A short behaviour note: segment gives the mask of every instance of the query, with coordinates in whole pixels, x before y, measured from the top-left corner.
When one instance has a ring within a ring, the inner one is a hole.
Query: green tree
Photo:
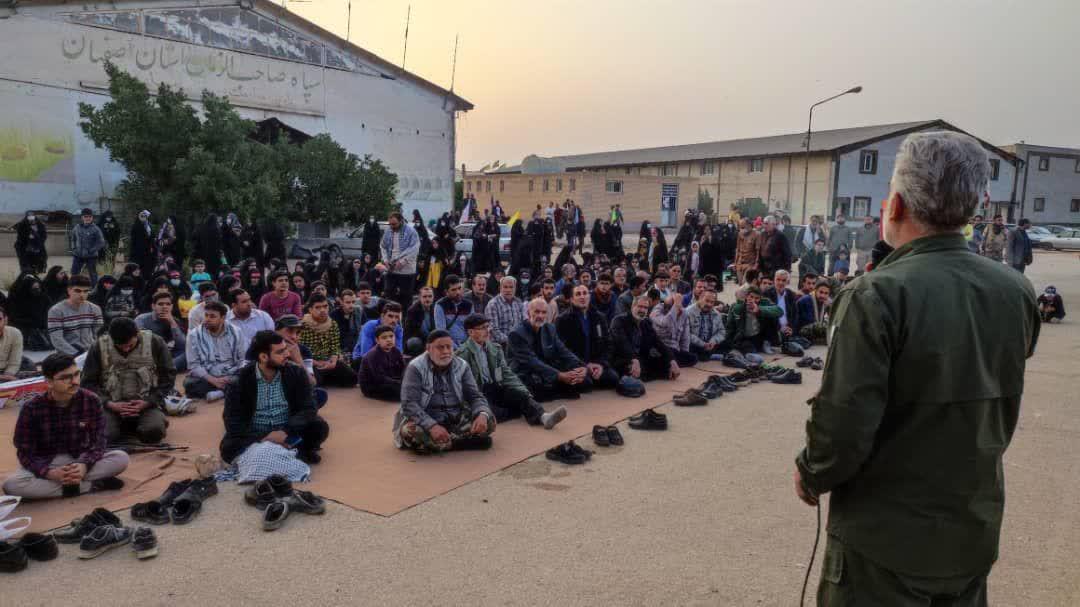
[[[367,155],[362,158],[347,151],[326,134],[320,134],[298,147],[281,143],[275,146],[286,165],[284,184],[292,218],[298,221],[311,221],[313,217],[319,221],[335,225],[346,223],[360,223],[370,214],[383,218],[391,209],[397,178],[381,161]]]
[[[710,216],[714,214],[716,210],[714,206],[714,200],[710,193],[705,189],[699,189],[698,194],[697,208]]]

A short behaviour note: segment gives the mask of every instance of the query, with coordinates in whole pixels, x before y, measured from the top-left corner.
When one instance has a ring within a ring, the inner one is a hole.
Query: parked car
[[[1041,226],[1033,226],[1028,229],[1028,235],[1033,248],[1047,248],[1046,244],[1046,240],[1055,236],[1055,234],[1046,228]]]
[[[1070,229],[1050,238],[1044,239],[1045,247],[1051,250],[1080,250],[1080,229]]]
[[[312,256],[318,257],[323,249],[329,250],[331,256],[350,257],[361,257],[363,253],[363,237],[364,225],[354,229],[344,237],[332,238],[299,237],[291,240],[288,257],[292,259],[305,259]],[[379,222],[379,227],[384,231],[388,229],[388,222]]]
[[[1067,226],[1058,225],[1054,224],[1039,226],[1044,228],[1051,232],[1052,234],[1057,235],[1063,232],[1075,229]]]
[[[454,249],[459,253],[464,253],[467,258],[471,259],[473,246],[472,237],[472,232],[476,223],[465,223],[457,225],[455,230],[459,238]],[[511,257],[510,240],[510,226],[506,224],[498,224],[500,229],[499,247],[500,259],[509,263]]]

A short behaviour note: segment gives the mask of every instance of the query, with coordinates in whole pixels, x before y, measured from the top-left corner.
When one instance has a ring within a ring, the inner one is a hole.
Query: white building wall
[[[1023,195],[1023,203],[1019,212],[1036,224],[1080,224],[1080,212],[1071,212],[1071,201],[1075,199],[1080,200],[1080,174],[1077,170],[1080,159],[1080,150],[1071,150],[1060,148],[1044,148],[1017,145],[1017,154],[1028,163],[1026,167],[1026,190],[1024,186],[1025,173],[1021,171],[1018,199]],[[1049,171],[1039,171],[1039,159],[1043,156],[1049,157]],[[1035,211],[1035,198],[1045,198],[1044,211]]]
[[[879,217],[881,204],[888,196],[890,189],[890,183],[899,147],[907,134],[879,141],[839,155],[839,170],[836,197],[851,197],[853,215],[856,196],[870,198],[869,209],[871,215]],[[990,158],[999,160],[999,172],[998,179],[990,182],[988,188],[989,200],[995,203],[1008,203],[1012,195],[1015,172],[1015,166],[998,154],[990,152]],[[861,152],[865,150],[874,150],[878,152],[877,171],[871,175],[859,172]]]
[[[20,214],[29,209],[72,210],[95,203],[102,195],[110,196],[127,173],[81,134],[78,124],[78,102],[100,105],[108,101],[103,63],[106,57],[155,88],[162,82],[184,89],[193,99],[204,89],[227,96],[244,117],[259,120],[272,116],[308,134],[328,133],[348,150],[360,156],[370,154],[384,162],[400,178],[397,199],[408,213],[415,207],[428,217],[449,209],[453,194],[454,102],[412,81],[382,77],[376,69],[361,66],[349,71],[73,23],[60,11],[79,11],[82,5],[21,5],[14,16],[0,22],[0,214]],[[29,174],[11,175],[13,163],[25,163],[29,151],[46,155],[42,162],[54,164],[40,174],[29,166]],[[153,5],[115,2],[108,7],[113,10]],[[51,156],[39,150],[42,140],[53,141]]]

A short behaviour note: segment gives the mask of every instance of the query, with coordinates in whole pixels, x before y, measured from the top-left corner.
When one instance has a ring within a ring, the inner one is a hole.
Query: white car
[[[1055,234],[1046,228],[1041,226],[1033,226],[1028,229],[1028,236],[1031,242],[1033,248],[1047,248],[1046,240],[1055,237]]]
[[[1070,229],[1062,232],[1054,237],[1045,239],[1043,243],[1045,247],[1051,250],[1080,250],[1080,229]]]

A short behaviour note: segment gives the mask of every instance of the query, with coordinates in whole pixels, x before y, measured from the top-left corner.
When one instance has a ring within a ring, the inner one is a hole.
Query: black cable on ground
[[[817,521],[817,526],[815,539],[811,556],[805,575],[800,598],[799,607],[803,607],[805,601],[805,597],[809,579],[816,555],[820,539],[821,525],[821,513],[820,502],[816,505]]]

